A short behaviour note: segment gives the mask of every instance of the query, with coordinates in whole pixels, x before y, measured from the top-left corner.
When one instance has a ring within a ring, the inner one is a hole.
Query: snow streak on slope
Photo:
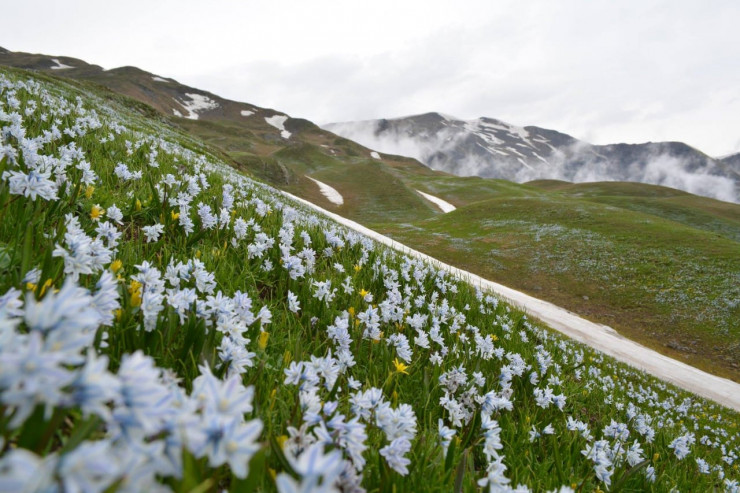
[[[337,205],[343,205],[344,201],[342,196],[337,190],[330,186],[313,178],[307,176],[305,177],[309,179],[316,183],[319,187],[322,194],[331,202]]]
[[[73,66],[62,64],[58,59],[54,58],[52,60],[56,65],[51,67],[52,70],[57,70],[70,69],[74,68]]]
[[[416,190],[420,194],[425,198],[439,207],[442,212],[447,213],[455,210],[456,208],[455,206],[435,196]]]

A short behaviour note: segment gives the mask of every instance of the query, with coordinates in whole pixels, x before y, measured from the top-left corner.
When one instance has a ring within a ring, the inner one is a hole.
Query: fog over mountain
[[[631,181],[672,187],[696,194],[731,202],[740,202],[740,160],[738,155],[716,160],[681,142],[593,145],[557,131],[534,126],[520,127],[496,119],[483,117],[475,120],[462,120],[436,112],[409,117],[326,124],[323,128],[383,153],[396,154],[415,158],[431,168],[462,176],[478,176],[524,182],[539,179],[554,179],[575,182],[610,181]]]

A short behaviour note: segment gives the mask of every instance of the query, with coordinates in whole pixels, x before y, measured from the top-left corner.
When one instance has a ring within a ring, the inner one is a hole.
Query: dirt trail
[[[426,260],[456,277],[496,294],[506,301],[562,333],[576,340],[660,379],[740,412],[740,384],[724,378],[713,375],[671,358],[623,337],[610,327],[589,321],[565,309],[494,282],[489,281],[476,275],[441,262],[427,255],[417,251],[357,223],[325,210],[308,201],[287,193],[282,192],[287,196],[329,217],[346,226],[398,251]]]

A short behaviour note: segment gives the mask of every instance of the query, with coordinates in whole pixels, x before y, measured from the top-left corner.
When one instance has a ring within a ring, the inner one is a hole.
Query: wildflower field
[[[107,99],[94,89],[20,71],[1,69],[0,82],[0,491],[281,491],[738,491],[739,414],[674,388],[557,335],[491,296],[318,216],[269,187],[236,172],[202,144],[134,111],[122,100]]]

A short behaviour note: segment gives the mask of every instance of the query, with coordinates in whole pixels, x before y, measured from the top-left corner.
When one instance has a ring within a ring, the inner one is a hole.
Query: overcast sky
[[[71,56],[109,68],[132,65],[229,98],[275,109],[319,123],[391,117],[436,111],[467,119],[486,115],[519,125],[534,125],[555,129],[596,144],[669,140],[681,140],[714,156],[740,151],[740,1],[592,1],[399,0],[191,1],[24,1],[3,2],[0,46],[11,50]]]

